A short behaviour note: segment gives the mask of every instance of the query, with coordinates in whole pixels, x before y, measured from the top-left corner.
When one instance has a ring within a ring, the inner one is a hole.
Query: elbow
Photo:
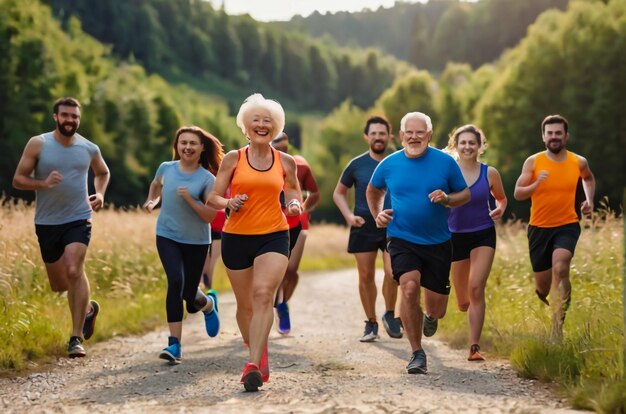
[[[14,177],[12,181],[12,187],[15,189],[19,190],[23,190],[25,189],[21,184],[19,179],[15,177]]]

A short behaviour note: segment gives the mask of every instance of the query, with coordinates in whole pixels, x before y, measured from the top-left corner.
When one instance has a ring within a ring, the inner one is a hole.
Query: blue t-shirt
[[[362,217],[366,219],[373,219],[367,203],[366,194],[367,187],[373,173],[379,162],[371,157],[368,151],[354,158],[347,164],[340,178],[340,182],[348,188],[354,186],[355,190],[355,196],[354,215]],[[384,204],[384,208],[391,208],[390,198],[386,195]]]
[[[203,203],[212,189],[215,181],[213,174],[201,167],[191,173],[182,172],[179,167],[179,161],[171,161],[160,164],[154,178],[162,183],[161,208],[156,227],[156,234],[180,243],[189,244],[207,244],[211,243],[210,234],[210,225],[201,218],[177,192],[179,187],[187,187],[190,194],[199,204]]]
[[[394,211],[392,219],[387,228],[387,237],[395,237],[415,244],[426,245],[431,245],[443,243],[451,238],[451,234],[448,228],[448,219],[449,209],[440,204],[431,202],[428,195],[435,190],[440,189],[447,193],[455,193],[464,190],[467,186],[459,166],[453,158],[442,151],[429,146],[423,156],[416,158],[410,158],[405,155],[404,150],[400,150],[384,159],[375,170],[370,183],[375,187],[382,190],[386,189],[391,198],[391,207]]]
[[[58,225],[80,220],[91,219],[92,211],[88,198],[87,178],[91,163],[94,157],[100,155],[100,151],[97,145],[78,134],[74,135],[73,143],[67,147],[56,141],[52,132],[43,134],[43,144],[34,171],[34,178],[45,180],[52,171],[56,170],[63,175],[63,180],[53,188],[48,189],[36,190],[36,200],[35,225]]]

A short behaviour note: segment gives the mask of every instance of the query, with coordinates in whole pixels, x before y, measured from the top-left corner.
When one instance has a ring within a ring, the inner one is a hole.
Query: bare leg
[[[486,307],[485,298],[485,290],[495,253],[495,249],[487,246],[482,246],[472,250],[470,258],[471,265],[469,275],[469,299],[470,303],[468,315],[470,330],[470,338],[471,344],[478,344],[484,323]]]
[[[553,267],[552,268],[552,282],[553,292],[551,297],[553,306],[552,339],[559,341],[562,337],[562,333],[566,311],[569,306],[571,295],[571,285],[569,277],[569,270],[572,257],[572,253],[568,250],[559,248],[554,250],[552,258]]]
[[[299,278],[298,270],[303,254],[306,239],[308,234],[308,230],[301,230],[295,245],[291,252],[287,269],[282,283],[280,288],[282,292],[282,301],[286,302],[290,300],[296,288]]]
[[[221,255],[221,240],[213,240],[206,258],[205,263],[203,270],[203,274],[201,279],[201,283],[203,290],[210,289],[212,288],[212,284],[214,271],[217,262]]]
[[[89,283],[84,271],[84,263],[87,250],[87,245],[76,242],[67,245],[61,259],[66,270],[68,293],[68,299],[70,310],[72,317],[72,336],[78,336],[82,337],[83,325],[89,304],[90,290]]]
[[[417,270],[403,274],[400,278],[400,285],[402,294],[401,307],[401,318],[405,332],[410,344],[412,352],[422,348],[421,342],[422,334],[422,310],[420,304],[420,282],[421,274]]]
[[[357,266],[359,277],[359,292],[361,300],[367,319],[371,321],[376,321],[376,312],[375,308],[377,293],[375,281],[375,263],[377,251],[369,252],[355,253],[355,257],[357,262]]]
[[[398,285],[393,278],[391,267],[391,260],[388,252],[383,252],[384,273],[384,277],[383,281],[382,290],[383,295],[385,304],[385,311],[395,311],[396,301],[397,299]]]

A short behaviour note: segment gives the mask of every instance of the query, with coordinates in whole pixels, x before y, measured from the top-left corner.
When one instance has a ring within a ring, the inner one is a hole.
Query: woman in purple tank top
[[[482,131],[474,125],[465,125],[455,130],[451,136],[446,150],[457,156],[458,163],[471,192],[471,199],[469,203],[451,209],[448,222],[452,237],[453,250],[451,271],[458,307],[463,312],[468,312],[471,343],[468,361],[480,361],[485,360],[480,353],[479,341],[485,317],[485,290],[495,253],[496,237],[494,220],[501,218],[507,206],[507,200],[500,175],[496,169],[477,160],[486,147],[486,140]],[[490,208],[495,199],[495,208]]]

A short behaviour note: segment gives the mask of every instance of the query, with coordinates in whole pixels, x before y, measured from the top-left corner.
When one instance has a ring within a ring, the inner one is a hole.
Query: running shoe
[[[290,319],[289,310],[287,302],[283,302],[276,305],[277,329],[279,333],[284,335],[290,333],[291,326],[290,325]]]
[[[256,392],[263,384],[262,375],[257,365],[251,362],[245,364],[244,368],[240,382],[243,383],[245,390],[249,392]]]
[[[91,309],[85,317],[83,328],[83,335],[85,341],[91,338],[95,331],[96,318],[99,312],[99,304],[94,300],[89,301],[91,305]]]
[[[427,360],[426,355],[423,349],[420,349],[415,351],[412,355],[411,359],[406,368],[409,374],[427,374]]]
[[[182,347],[179,340],[174,337],[168,337],[168,347],[164,348],[159,355],[159,358],[167,360],[169,365],[175,365],[180,363],[182,359]]]
[[[68,358],[76,358],[85,357],[86,353],[84,348],[82,344],[84,340],[78,336],[71,336],[68,347]]]
[[[402,338],[403,334],[400,325],[397,320],[394,316],[394,311],[387,311],[382,318],[383,325],[388,335],[392,338]]]
[[[218,300],[217,293],[213,288],[207,292],[206,299],[212,302],[213,306],[211,311],[203,311],[204,315],[206,331],[209,337],[213,337],[217,336],[219,332],[220,324],[218,309]]]
[[[472,345],[471,345],[469,354],[468,361],[485,361],[484,357],[480,354],[480,348],[478,344],[474,344]]]
[[[269,381],[270,375],[269,363],[268,356],[268,346],[266,345],[263,355],[262,355],[259,368],[261,372],[262,378],[262,380],[264,383]]]
[[[365,325],[364,334],[360,339],[360,342],[373,342],[377,339],[379,338],[378,333],[378,323],[376,322],[365,321]]]
[[[425,314],[424,313],[423,324],[423,332],[424,336],[428,337],[432,337],[436,332],[438,328],[438,319],[436,318],[431,317]]]

